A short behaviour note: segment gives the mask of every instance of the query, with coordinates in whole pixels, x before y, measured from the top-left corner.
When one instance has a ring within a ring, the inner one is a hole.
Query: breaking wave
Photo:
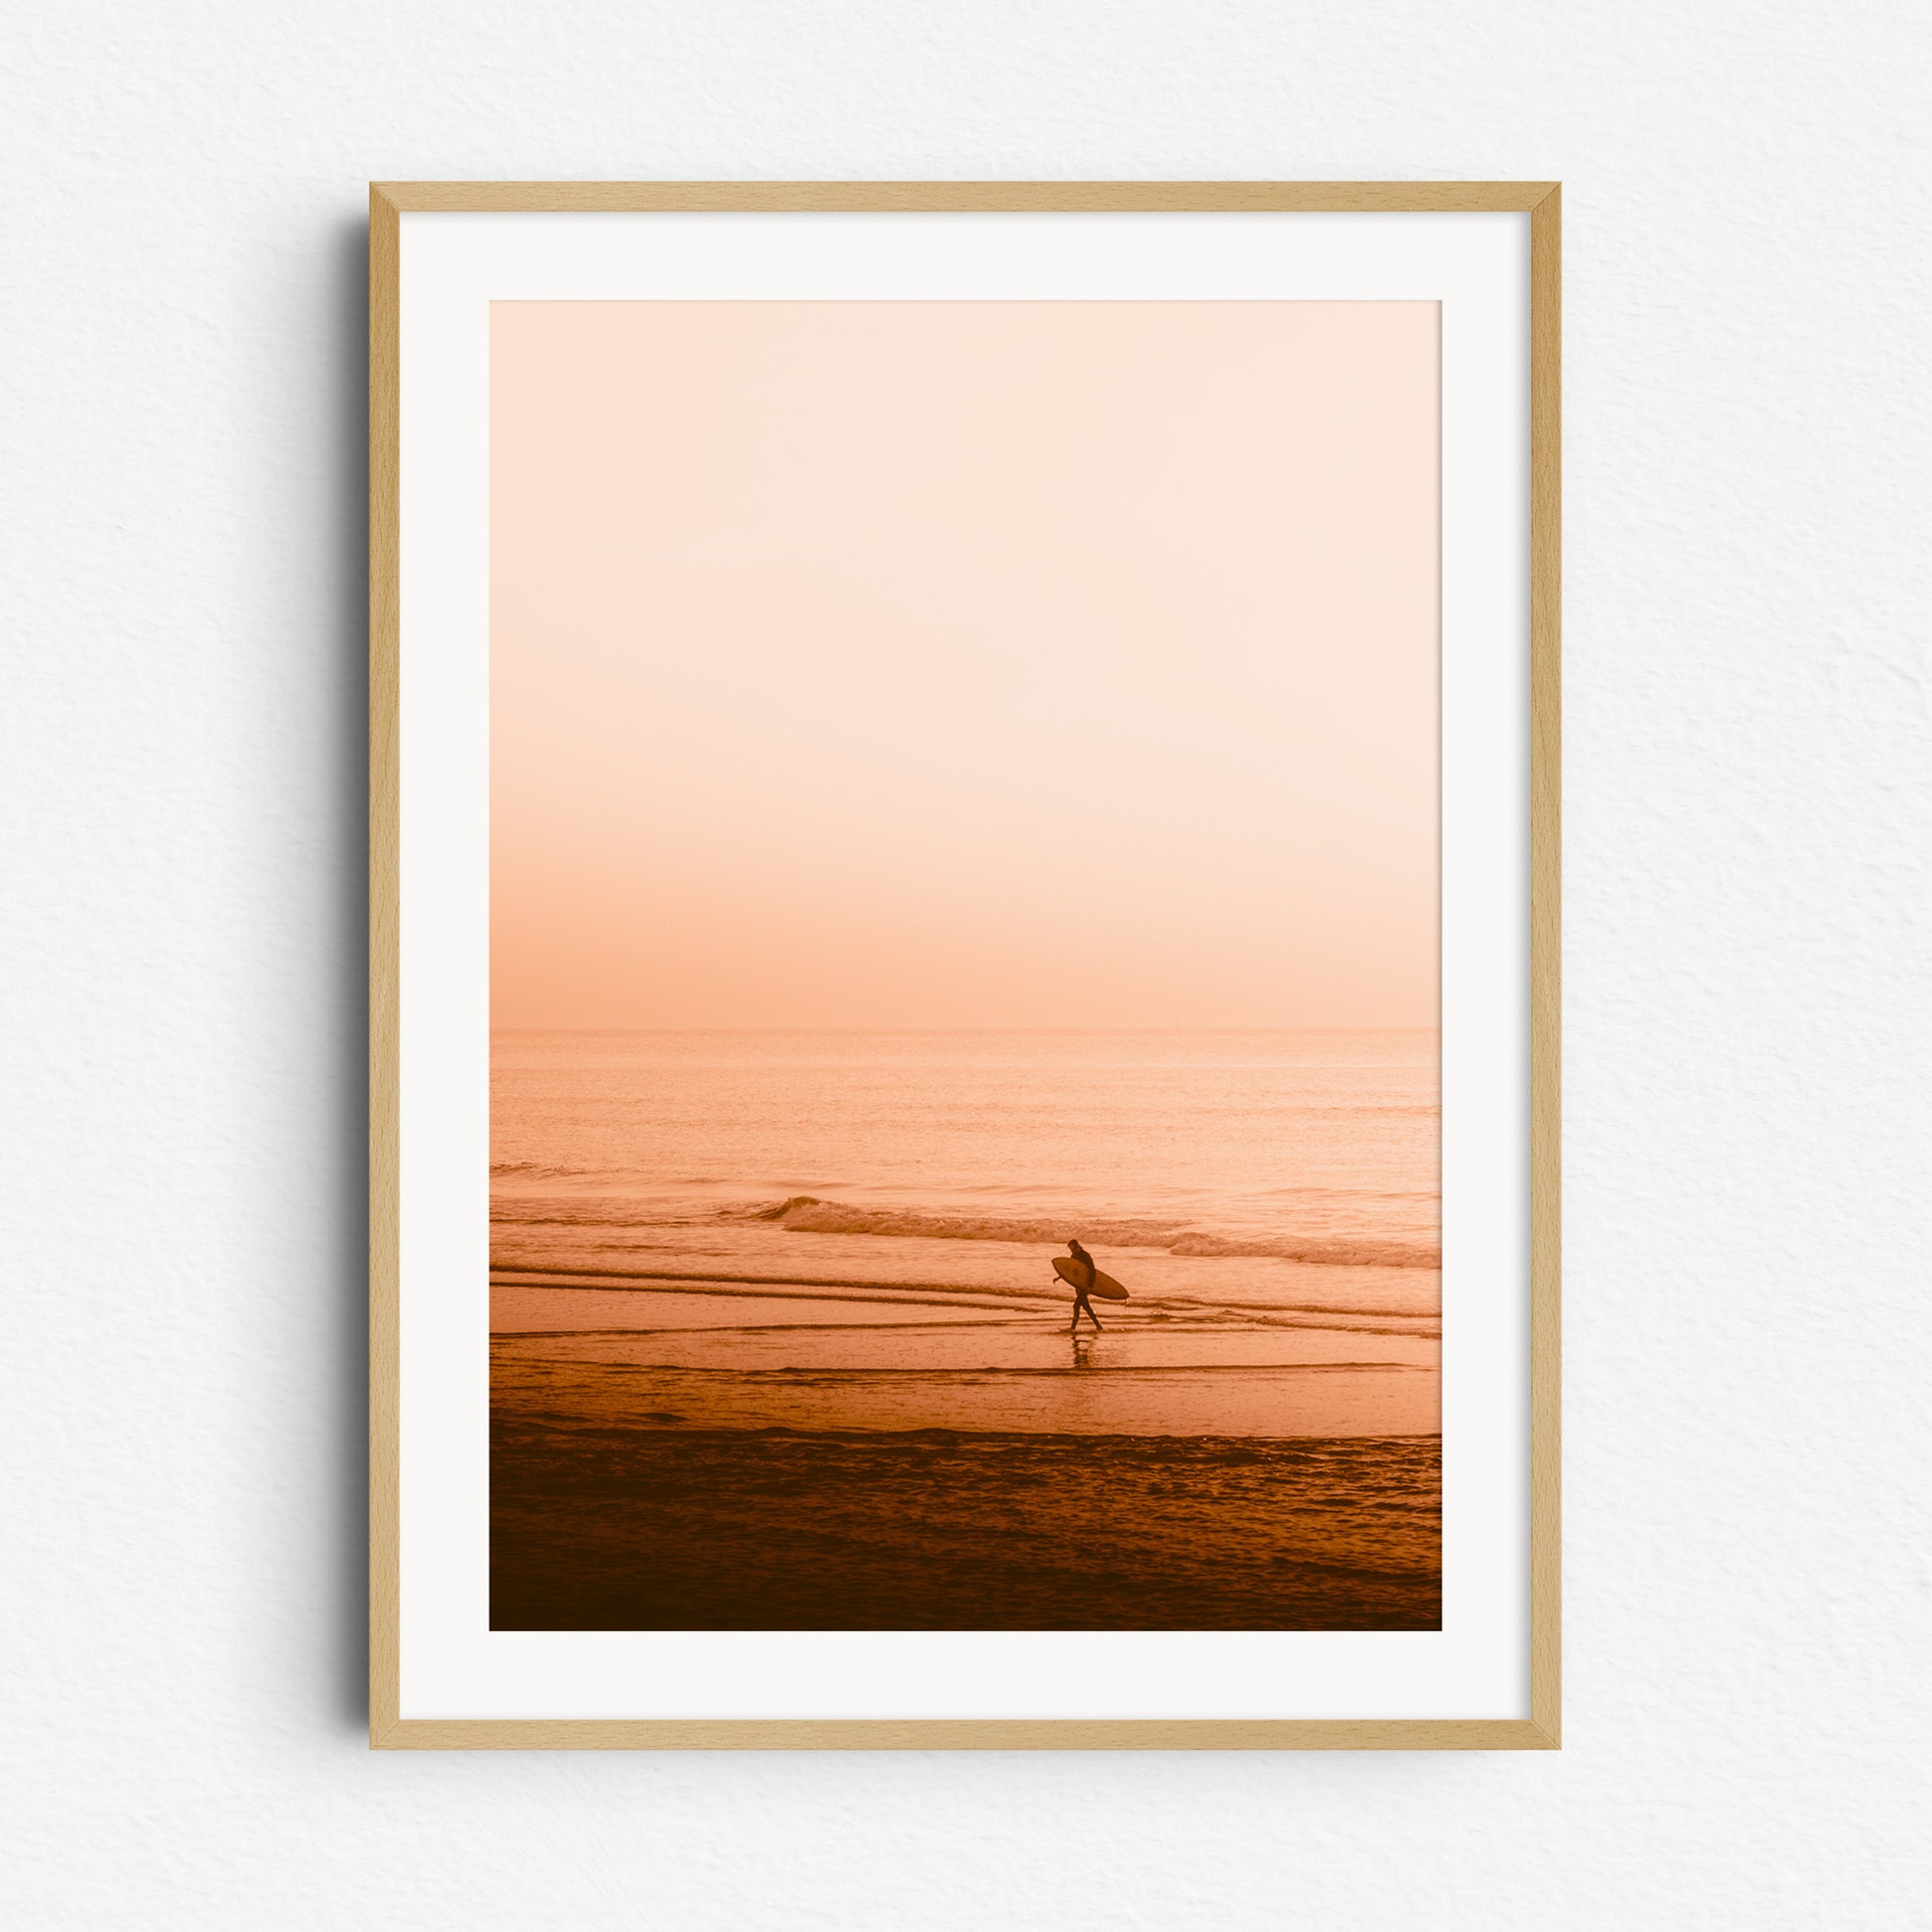
[[[1316,1265],[1433,1269],[1440,1266],[1440,1247],[1426,1239],[1344,1233],[1289,1233],[1259,1238],[1221,1236],[1174,1223],[1146,1220],[1099,1220],[1075,1214],[1043,1218],[1019,1218],[867,1207],[796,1194],[778,1203],[722,1211],[726,1218],[773,1223],[795,1232],[915,1238],[1062,1244],[1072,1237],[1105,1246],[1162,1250],[1176,1256],[1214,1258],[1273,1258]]]

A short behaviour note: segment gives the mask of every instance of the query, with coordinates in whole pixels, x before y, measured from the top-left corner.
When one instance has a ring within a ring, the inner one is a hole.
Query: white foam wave
[[[1276,1258],[1315,1265],[1435,1268],[1441,1265],[1438,1247],[1424,1238],[1288,1232],[1258,1239],[1218,1235],[1182,1225],[1145,1220],[1098,1221],[1076,1215],[1023,1218],[867,1207],[798,1194],[778,1203],[725,1212],[729,1217],[772,1222],[796,1232],[1064,1245],[1071,1238],[1105,1246],[1159,1250],[1185,1257]]]

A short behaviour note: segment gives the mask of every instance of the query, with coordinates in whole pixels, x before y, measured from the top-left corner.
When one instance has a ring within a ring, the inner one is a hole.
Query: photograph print
[[[490,932],[490,1627],[494,1630],[1437,1630],[1441,1625],[1439,897],[1440,308],[1426,301],[496,301],[489,318]]]

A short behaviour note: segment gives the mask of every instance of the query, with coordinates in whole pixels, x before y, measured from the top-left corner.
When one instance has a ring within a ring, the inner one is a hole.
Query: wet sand
[[[1435,1323],[1398,1316],[1132,1303],[1103,1307],[1104,1333],[1067,1338],[1068,1304],[1047,1294],[814,1281],[547,1282],[501,1277],[492,1294],[492,1628],[1436,1628],[1440,1617],[1440,1410]]]

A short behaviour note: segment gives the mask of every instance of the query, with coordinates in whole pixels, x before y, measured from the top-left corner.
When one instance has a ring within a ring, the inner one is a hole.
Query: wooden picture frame
[[[1559,1279],[1560,1280],[1560,431],[1561,189],[1554,183],[382,183],[370,195],[370,1741],[378,1749],[1551,1749],[1560,1745]],[[1529,231],[1529,1602],[1527,1611],[1528,1716],[1508,1719],[728,1719],[427,1718],[402,1716],[402,1244],[399,764],[404,588],[402,581],[402,219],[412,213],[767,212],[1138,212],[1163,214],[1349,213],[1526,215]]]

